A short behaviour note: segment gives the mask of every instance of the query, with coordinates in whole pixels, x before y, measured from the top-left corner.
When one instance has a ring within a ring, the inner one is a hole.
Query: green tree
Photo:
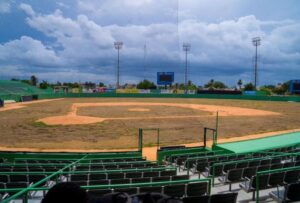
[[[156,89],[156,85],[152,82],[148,80],[144,80],[140,82],[137,84],[137,89]]]
[[[273,90],[273,93],[281,95],[287,94],[289,91],[289,81],[282,84],[278,84]]]
[[[218,81],[214,81],[212,78],[208,83],[204,85],[205,88],[214,89],[224,89],[228,87],[224,84],[225,83]]]
[[[197,88],[198,87],[194,84],[193,84],[191,80],[188,81],[188,85],[187,89],[190,90],[196,90]]]
[[[286,92],[285,89],[281,86],[277,86],[279,87],[275,87],[275,90],[274,88],[273,93],[280,95],[286,94],[284,93]]]
[[[20,81],[20,80],[15,78],[11,78],[11,81]]]
[[[99,83],[99,87],[105,87],[105,84],[101,82]]]
[[[243,83],[243,82],[240,78],[237,83],[237,86],[238,84],[240,91]]]
[[[244,85],[244,90],[247,91],[251,91],[255,90],[255,88],[253,84],[252,83],[248,83]]]
[[[285,93],[289,92],[289,89],[290,81],[288,81],[282,84],[282,88],[284,89]]]
[[[219,81],[215,81],[213,85],[214,88],[219,89],[224,89],[228,87],[224,84],[224,83]]]
[[[39,84],[40,88],[43,89],[47,89],[49,86],[48,82],[44,80],[43,79],[42,83]]]
[[[215,79],[211,79],[208,83],[203,86],[206,88],[213,88],[214,80]]]
[[[38,80],[38,78],[34,75],[33,74],[30,78],[30,84],[34,86],[37,86]]]
[[[260,87],[259,91],[265,92],[266,94],[267,95],[271,95],[272,94],[272,90],[265,86],[261,86],[263,87]]]
[[[32,84],[30,80],[21,80],[22,83],[25,83],[31,85]]]
[[[178,89],[179,88],[179,84],[177,83],[175,83],[175,88]]]

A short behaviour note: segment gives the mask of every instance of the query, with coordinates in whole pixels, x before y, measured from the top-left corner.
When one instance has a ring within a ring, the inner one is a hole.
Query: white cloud
[[[8,0],[1,0],[0,5],[0,14],[10,13],[11,11],[11,2]]]
[[[57,5],[63,8],[69,9],[70,7],[70,6],[62,2],[56,2]]]
[[[32,8],[29,4],[21,3],[19,6],[20,9],[23,10],[26,14],[30,16],[34,16],[35,14],[34,10]]]
[[[153,2],[153,0],[125,0],[124,3],[129,6],[135,7],[146,6]]]
[[[111,11],[122,12],[118,18],[125,16],[124,10],[131,7],[128,12],[134,11],[133,7],[139,7],[148,14],[169,10],[166,5],[162,9],[154,10],[154,1],[146,0],[128,5],[129,0],[118,5],[116,0],[111,2],[88,0],[83,2],[79,1],[78,6],[82,13],[73,18],[64,16],[61,10],[57,10],[49,14],[42,14],[35,11],[27,4],[21,4],[20,8],[28,15],[26,21],[30,27],[41,32],[51,39],[51,43],[24,36],[18,39],[0,45],[0,63],[5,64],[12,64],[19,65],[26,64],[29,68],[56,67],[57,71],[66,78],[79,77],[80,74],[90,79],[96,79],[98,75],[103,75],[103,79],[112,79],[115,73],[115,64],[116,52],[113,47],[113,43],[120,40],[124,42],[124,47],[121,53],[122,74],[125,81],[132,81],[137,79],[142,65],[143,55],[143,44],[147,42],[147,51],[148,71],[154,73],[158,71],[175,71],[177,80],[181,82],[183,71],[183,56],[181,46],[182,42],[188,42],[193,45],[189,56],[190,64],[190,77],[197,82],[202,81],[208,77],[212,77],[231,80],[251,74],[252,68],[252,58],[254,50],[250,40],[256,36],[262,37],[262,45],[258,48],[261,59],[259,66],[264,72],[283,71],[283,67],[288,68],[295,74],[300,72],[295,68],[300,62],[300,37],[299,33],[300,23],[292,20],[272,21],[259,20],[253,15],[241,17],[235,20],[226,20],[216,23],[207,23],[194,19],[180,21],[179,26],[173,20],[140,24],[140,19],[135,23],[104,23],[98,18],[109,19],[116,15]],[[44,77],[52,75],[47,71],[41,73]],[[147,4],[149,8],[148,13],[143,7]],[[138,17],[134,13],[127,16]],[[107,9],[98,13],[99,9]],[[163,18],[168,19],[165,15]]]
[[[127,25],[133,24],[138,25],[146,25],[158,23],[164,23],[177,22],[177,1],[163,0],[103,0],[77,0],[77,8],[81,14],[85,15],[90,19],[94,21],[98,24],[106,25],[110,24]]]
[[[12,64],[21,65],[23,64],[27,66],[50,67],[54,67],[59,63],[60,59],[58,58],[53,50],[47,48],[39,41],[26,36],[22,36],[19,40],[14,40],[6,43],[0,46],[0,61],[6,64],[8,63]]]

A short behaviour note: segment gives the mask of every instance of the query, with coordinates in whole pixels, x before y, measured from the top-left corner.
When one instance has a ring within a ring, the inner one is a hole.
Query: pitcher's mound
[[[128,111],[139,112],[149,112],[150,110],[151,109],[143,108],[129,108]]]
[[[40,119],[36,122],[42,122],[48,125],[74,125],[81,124],[79,125],[86,124],[91,124],[95,123],[102,122],[106,119],[102,118],[85,116],[72,115],[69,115],[65,116],[59,116],[49,117],[41,119]]]

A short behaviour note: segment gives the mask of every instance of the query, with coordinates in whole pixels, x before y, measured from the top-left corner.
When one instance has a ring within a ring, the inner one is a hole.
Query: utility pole
[[[190,52],[191,46],[189,43],[183,43],[183,50],[185,53],[185,76],[184,81],[185,89],[185,93],[187,93],[187,88],[188,78],[187,74],[188,76],[188,61],[187,57],[189,50]]]
[[[254,84],[255,90],[257,89],[258,81],[258,46],[262,45],[261,44],[261,41],[260,37],[256,37],[252,39],[252,42],[255,47],[255,60],[254,75]]]
[[[144,47],[144,57],[143,66],[144,72],[143,70],[144,74],[144,80],[146,80],[146,65],[147,51],[147,46],[145,42]]]
[[[116,88],[119,88],[120,86],[119,80],[120,74],[120,66],[119,53],[121,48],[122,50],[123,42],[119,41],[117,42],[115,42],[114,45],[115,49],[116,49],[118,54],[117,57],[117,77]]]

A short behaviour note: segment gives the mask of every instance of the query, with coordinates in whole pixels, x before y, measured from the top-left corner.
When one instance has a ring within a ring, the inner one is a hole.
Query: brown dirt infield
[[[169,119],[192,118],[202,117],[200,116],[189,115],[183,116],[161,116],[139,117],[111,118],[106,118],[85,116],[81,116],[77,115],[78,108],[89,107],[106,107],[108,108],[118,106],[141,106],[145,107],[150,106],[161,106],[183,108],[189,108],[195,110],[206,111],[211,113],[210,117],[218,111],[220,116],[272,116],[281,115],[278,113],[269,111],[252,109],[248,108],[232,107],[213,105],[189,104],[163,103],[131,102],[124,102],[122,103],[74,103],[71,108],[68,114],[61,116],[56,116],[43,118],[38,120],[38,122],[42,122],[48,125],[82,125],[102,122],[106,120],[122,120],[139,119]],[[144,112],[144,109],[141,110]],[[137,110],[140,111],[140,109]]]
[[[135,149],[137,145],[137,136],[138,128],[160,128],[161,136],[161,145],[181,144],[194,145],[202,142],[203,127],[215,127],[215,111],[220,110],[219,135],[220,140],[232,141],[252,138],[251,136],[274,132],[298,129],[300,121],[300,103],[256,101],[198,99],[166,99],[146,98],[142,99],[136,98],[79,98],[77,99],[43,100],[34,102],[12,104],[6,105],[6,110],[0,109],[0,150],[56,151],[107,151],[114,150]],[[147,132],[144,137],[145,147],[156,146],[155,133]],[[57,121],[58,125],[46,125],[37,120],[51,117],[61,117],[61,121]],[[88,117],[86,125],[66,125],[66,115],[73,116],[71,123],[76,119],[81,123],[86,122],[81,118]],[[128,111],[132,109],[149,109],[149,111]],[[95,119],[106,119],[99,122],[91,121],[91,117]],[[186,106],[195,106],[191,108]]]
[[[150,109],[144,108],[129,108],[128,111],[135,111],[142,112],[146,112],[150,111]]]
[[[44,99],[46,100],[41,100],[33,101],[22,103],[13,103],[7,104],[2,108],[0,108],[0,112],[2,111],[6,111],[18,109],[25,108],[28,106],[26,105],[35,104],[49,102],[57,101],[58,100],[63,100],[61,99]]]

